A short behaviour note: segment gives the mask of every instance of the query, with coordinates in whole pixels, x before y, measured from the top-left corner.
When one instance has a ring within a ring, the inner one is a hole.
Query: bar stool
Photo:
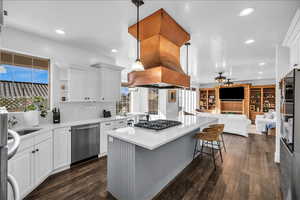
[[[217,150],[219,151],[221,160],[223,162],[221,147],[220,142],[220,137],[221,131],[220,133],[220,128],[206,128],[201,132],[196,134],[194,137],[196,140],[194,150],[193,158],[195,158],[196,154],[200,152],[200,156],[201,155],[204,153],[212,156],[214,164],[215,169],[216,169],[215,156],[214,148],[216,147],[214,144],[215,143],[217,144]],[[203,148],[204,146],[212,148],[211,149],[211,153],[205,152],[203,152]],[[199,151],[198,147],[200,139],[202,142],[201,148]]]
[[[225,125],[223,124],[213,124],[208,127],[213,128],[220,128],[221,133],[222,145],[224,149],[225,153],[226,152],[226,148],[224,140],[223,133]]]

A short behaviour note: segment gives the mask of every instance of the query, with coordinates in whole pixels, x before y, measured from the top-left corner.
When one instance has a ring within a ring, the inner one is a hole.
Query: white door
[[[23,151],[16,154],[12,159],[8,161],[8,172],[15,178],[18,183],[21,197],[23,197],[29,193],[32,189],[34,187],[33,178],[33,154],[34,156],[33,148],[29,148],[29,149]],[[11,190],[9,188],[9,196],[12,196]]]
[[[88,96],[86,88],[87,84],[87,71],[80,69],[71,68],[69,71],[69,100],[72,101],[85,101],[89,100],[87,98]]]
[[[59,168],[69,166],[71,162],[71,138],[70,127],[66,127],[68,128],[63,128],[55,129],[53,133],[53,166],[54,170],[59,169]]]
[[[52,152],[52,139],[48,139],[40,143],[35,146],[35,156],[34,160],[35,166],[34,165],[35,175],[35,184],[40,184],[44,179],[48,177],[48,175],[52,172],[53,166],[52,168],[53,163]]]

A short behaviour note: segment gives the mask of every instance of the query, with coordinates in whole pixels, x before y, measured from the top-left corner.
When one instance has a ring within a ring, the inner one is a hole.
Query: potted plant
[[[26,124],[30,126],[38,126],[39,124],[39,116],[45,118],[47,114],[47,102],[44,98],[40,96],[35,96],[37,97],[33,97],[30,104],[29,105],[25,107],[24,119]]]

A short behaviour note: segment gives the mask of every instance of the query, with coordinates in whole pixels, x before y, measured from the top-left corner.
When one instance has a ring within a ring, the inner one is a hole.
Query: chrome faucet
[[[8,123],[8,128],[10,129],[14,127],[18,122],[16,117],[14,116],[10,117],[9,116]]]

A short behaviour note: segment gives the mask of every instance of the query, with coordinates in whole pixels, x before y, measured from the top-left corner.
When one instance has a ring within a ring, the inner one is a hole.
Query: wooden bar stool
[[[223,136],[224,126],[225,128],[224,124],[213,124],[208,127],[213,128],[220,128],[221,134],[220,133],[222,141],[222,145],[224,149],[225,153],[226,152],[226,148],[224,138]]]
[[[223,162],[221,147],[220,142],[220,135],[221,133],[219,128],[206,128],[201,132],[196,134],[194,137],[196,140],[195,145],[193,158],[195,158],[196,154],[200,152],[200,156],[201,155],[204,153],[212,156],[214,164],[215,170],[216,168],[214,147],[215,149],[216,145],[215,147],[214,142],[217,144],[217,149],[215,150],[218,150],[220,154],[221,160]],[[203,152],[203,148],[204,146],[209,147],[210,144],[211,151],[210,153],[206,152]],[[201,150],[198,149],[200,139],[202,141]]]

